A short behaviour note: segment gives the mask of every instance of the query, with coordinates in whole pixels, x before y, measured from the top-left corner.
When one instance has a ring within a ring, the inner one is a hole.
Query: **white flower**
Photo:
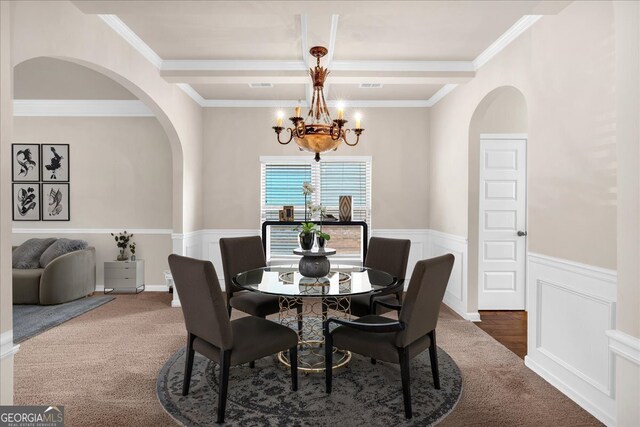
[[[315,191],[315,189],[312,184],[308,182],[304,182],[303,185],[303,194],[306,196],[313,194]]]

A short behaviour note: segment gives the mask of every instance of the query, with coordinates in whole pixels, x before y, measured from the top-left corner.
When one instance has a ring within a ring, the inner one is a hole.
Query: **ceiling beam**
[[[310,79],[307,73],[293,76],[253,75],[249,76],[227,75],[210,75],[206,72],[168,72],[164,71],[160,73],[166,81],[173,83],[204,84],[236,84],[269,83],[280,85],[292,85],[309,84]],[[423,76],[398,76],[394,75],[369,77],[363,76],[350,76],[330,75],[329,79],[332,84],[345,84],[378,83],[388,85],[420,85],[447,84],[451,83],[460,84],[470,81],[475,76],[474,72],[437,72],[427,73]]]

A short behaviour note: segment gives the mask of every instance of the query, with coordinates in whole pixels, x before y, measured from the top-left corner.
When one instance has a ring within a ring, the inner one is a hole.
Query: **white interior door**
[[[526,222],[526,140],[525,136],[481,135],[480,146],[479,219],[479,310],[525,310]]]

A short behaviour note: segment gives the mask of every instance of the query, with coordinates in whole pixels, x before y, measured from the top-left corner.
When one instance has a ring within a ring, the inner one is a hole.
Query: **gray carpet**
[[[19,343],[39,334],[98,307],[116,298],[112,296],[96,296],[94,297],[89,297],[62,304],[41,306],[42,305],[13,305],[13,333],[14,343]]]
[[[334,373],[332,395],[326,395],[324,387],[324,374],[299,375],[299,387],[297,392],[291,391],[289,370],[280,365],[273,356],[256,361],[256,368],[250,369],[247,364],[231,368],[225,424],[243,426],[327,426],[335,425],[348,426],[362,425],[365,419],[368,427],[406,425],[424,426],[433,425],[448,415],[457,404],[462,392],[462,377],[458,367],[445,351],[438,348],[441,388],[437,391],[433,386],[428,352],[424,352],[411,362],[413,419],[408,422],[404,417],[402,393],[399,366],[382,362],[372,365],[368,359],[355,354],[348,366]],[[157,383],[158,398],[165,409],[174,419],[187,426],[202,426],[215,425],[218,383],[218,366],[196,353],[189,396],[181,396],[184,367],[184,348],[169,359],[160,372]]]

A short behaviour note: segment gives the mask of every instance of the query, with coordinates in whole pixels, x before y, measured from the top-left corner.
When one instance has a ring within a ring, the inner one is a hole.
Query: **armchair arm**
[[[402,308],[402,305],[398,304],[395,304],[387,303],[383,301],[376,299],[373,300],[372,309],[372,314],[375,313],[376,308],[374,306],[379,305],[399,312]]]
[[[96,272],[95,249],[89,247],[89,249],[71,252],[58,257],[49,263],[44,270],[40,282],[40,304],[44,305],[57,304],[74,300],[89,295],[95,291],[96,279]]]
[[[325,324],[326,332],[329,333],[329,327],[330,323],[335,323],[344,326],[367,332],[375,332],[379,333],[388,332],[397,332],[405,329],[404,323],[397,321],[391,321],[387,323],[378,323],[378,324],[353,321],[335,318],[328,318]]]

